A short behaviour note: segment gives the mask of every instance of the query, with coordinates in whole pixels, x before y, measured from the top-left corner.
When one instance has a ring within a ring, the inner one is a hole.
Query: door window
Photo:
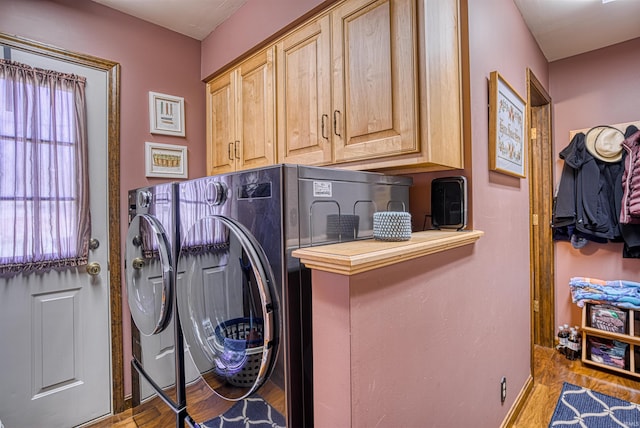
[[[87,140],[85,94],[85,77],[35,68],[15,62],[0,59],[0,225],[0,274],[4,276],[53,268],[86,264],[90,231],[87,162]]]

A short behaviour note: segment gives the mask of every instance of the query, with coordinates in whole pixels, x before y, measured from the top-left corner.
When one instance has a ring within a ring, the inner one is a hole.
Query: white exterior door
[[[38,274],[21,275],[8,279],[0,279],[0,420],[5,428],[24,427],[72,427],[111,413],[111,356],[108,251],[108,158],[107,154],[108,124],[107,96],[108,84],[106,72],[11,49],[11,59],[37,67],[81,75],[87,78],[86,90],[88,126],[92,237],[98,240],[100,247],[89,252],[89,262],[99,263],[102,272],[94,276],[88,275],[84,267]]]

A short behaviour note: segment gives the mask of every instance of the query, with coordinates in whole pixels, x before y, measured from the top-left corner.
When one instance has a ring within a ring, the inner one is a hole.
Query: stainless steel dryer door
[[[146,336],[154,335],[163,331],[169,323],[171,319],[173,285],[174,281],[172,258],[169,243],[164,228],[156,218],[147,214],[139,214],[131,221],[128,232],[126,244],[126,271],[128,302],[132,318],[140,333]]]
[[[202,378],[216,394],[227,400],[239,400],[252,394],[268,379],[276,360],[280,330],[277,301],[272,272],[263,250],[248,230],[235,220],[219,215],[210,215],[200,219],[189,229],[182,239],[178,268],[177,298],[179,314],[187,349]]]

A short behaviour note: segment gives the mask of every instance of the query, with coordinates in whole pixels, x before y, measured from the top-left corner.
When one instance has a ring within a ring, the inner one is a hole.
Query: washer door
[[[154,335],[163,331],[170,322],[172,295],[174,287],[174,280],[172,260],[169,244],[164,228],[156,218],[147,214],[139,214],[131,221],[128,232],[125,251],[127,288],[129,309],[133,320],[140,333],[146,336]]]
[[[216,394],[227,400],[237,400],[247,397],[255,391],[268,379],[276,360],[280,327],[272,272],[265,255],[255,238],[240,223],[225,216],[213,215],[199,219],[189,230],[183,238],[178,264],[178,280],[177,289],[178,311],[187,349],[202,378]]]

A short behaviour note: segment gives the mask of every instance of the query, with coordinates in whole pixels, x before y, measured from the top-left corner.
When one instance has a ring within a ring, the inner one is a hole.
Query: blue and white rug
[[[549,426],[551,427],[611,428],[617,427],[634,428],[640,428],[640,405],[599,393],[586,388],[576,386],[565,382]]]
[[[239,401],[223,414],[200,425],[203,428],[284,428],[286,424],[285,418],[264,400],[258,397],[244,399]]]

